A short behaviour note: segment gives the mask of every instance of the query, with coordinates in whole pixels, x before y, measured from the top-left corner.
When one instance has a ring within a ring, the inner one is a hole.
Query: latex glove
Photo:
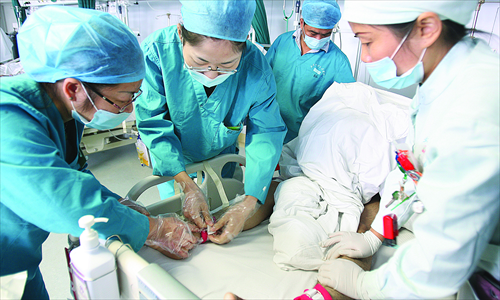
[[[351,261],[343,259],[336,259],[334,260],[327,261],[322,265],[320,266],[318,274],[318,280],[322,285],[326,285],[351,298],[358,299],[357,286],[358,280],[362,281],[362,277],[365,275],[365,271],[355,263]]]
[[[232,206],[228,210],[210,230],[215,233],[208,236],[211,241],[218,244],[224,244],[229,242],[237,236],[241,232],[246,221],[249,218],[255,213],[260,206],[257,201],[257,198],[250,196],[244,196],[244,200]]]
[[[191,232],[199,232],[199,228],[193,225],[180,220],[176,213],[170,213],[157,216],[149,217],[150,223],[150,231],[146,241],[146,245],[159,251],[170,258],[178,259],[187,258],[189,250],[193,249],[198,243],[198,239]]]
[[[363,233],[348,232],[342,231],[328,235],[331,237],[320,244],[324,248],[334,245],[326,254],[325,259],[332,260],[344,255],[353,258],[363,258],[371,256],[379,249],[383,242],[371,231]]]
[[[150,214],[146,207],[140,202],[138,201],[133,201],[128,198],[128,196],[127,196],[124,198],[119,199],[119,202],[124,205],[139,212],[140,213],[147,216],[150,216]]]
[[[191,182],[185,183],[179,183],[183,191],[183,214],[186,218],[194,223],[198,228],[203,229],[207,228],[207,225],[212,227],[213,223],[212,217],[210,214],[205,194],[201,190],[195,182],[191,180]]]

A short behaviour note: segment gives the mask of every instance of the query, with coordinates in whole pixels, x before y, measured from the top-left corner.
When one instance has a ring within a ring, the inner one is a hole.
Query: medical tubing
[[[398,207],[400,205],[412,197],[417,193],[415,192],[412,193],[412,194],[404,199],[390,210],[392,211]],[[406,214],[406,209],[405,212]]]
[[[283,11],[284,19],[286,22],[286,31],[284,32],[288,32],[288,21],[292,16],[294,12],[293,8],[291,13],[290,16],[287,16],[285,10],[286,12],[286,0],[284,0],[283,3]]]

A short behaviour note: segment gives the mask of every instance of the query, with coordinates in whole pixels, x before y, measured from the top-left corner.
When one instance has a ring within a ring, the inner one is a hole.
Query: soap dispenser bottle
[[[74,249],[70,253],[70,263],[72,271],[73,287],[77,300],[88,299],[120,299],[116,268],[116,263],[114,255],[105,247],[100,244],[97,231],[91,228],[96,222],[107,222],[108,218],[95,218],[91,215],[87,215],[79,218],[79,226],[85,229],[80,236],[80,246]]]

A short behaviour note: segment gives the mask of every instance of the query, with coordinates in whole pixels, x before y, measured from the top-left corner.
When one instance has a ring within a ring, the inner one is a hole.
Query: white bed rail
[[[212,210],[223,205],[223,198],[232,199],[238,194],[244,194],[244,186],[242,180],[234,178],[222,178],[221,173],[224,166],[228,163],[236,163],[245,166],[245,157],[235,154],[224,154],[206,161],[192,164],[186,166],[187,174],[198,173],[197,181],[201,189],[207,192],[207,198],[210,209]],[[133,186],[126,196],[131,200],[137,201],[141,194],[150,188],[162,183],[173,180],[173,176],[160,176],[152,175],[145,178]],[[182,208],[180,194],[171,197],[152,204],[147,207],[152,215],[156,215],[168,212],[180,212]],[[204,173],[204,179],[201,184],[202,173]],[[219,181],[221,185],[217,184]]]
[[[109,241],[107,246],[110,251],[115,254],[117,265],[117,270],[120,289],[120,295],[122,299],[199,299],[198,297],[158,265],[154,264],[150,264],[136,253],[119,240]]]

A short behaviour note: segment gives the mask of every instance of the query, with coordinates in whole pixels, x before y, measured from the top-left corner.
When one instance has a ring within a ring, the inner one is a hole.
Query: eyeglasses
[[[122,107],[119,106],[104,96],[90,85],[91,84],[86,83],[82,83],[100,97],[115,107],[119,110],[119,113],[121,113],[127,109],[142,93],[142,91],[143,90],[139,89],[138,92],[134,92],[130,101],[128,102]]]
[[[213,71],[225,74],[233,74],[237,72],[237,69],[222,69],[218,67],[215,69],[214,69],[210,66],[209,66],[206,68],[201,68],[189,66],[185,63],[184,62],[184,66],[189,70],[200,72],[206,72]]]

